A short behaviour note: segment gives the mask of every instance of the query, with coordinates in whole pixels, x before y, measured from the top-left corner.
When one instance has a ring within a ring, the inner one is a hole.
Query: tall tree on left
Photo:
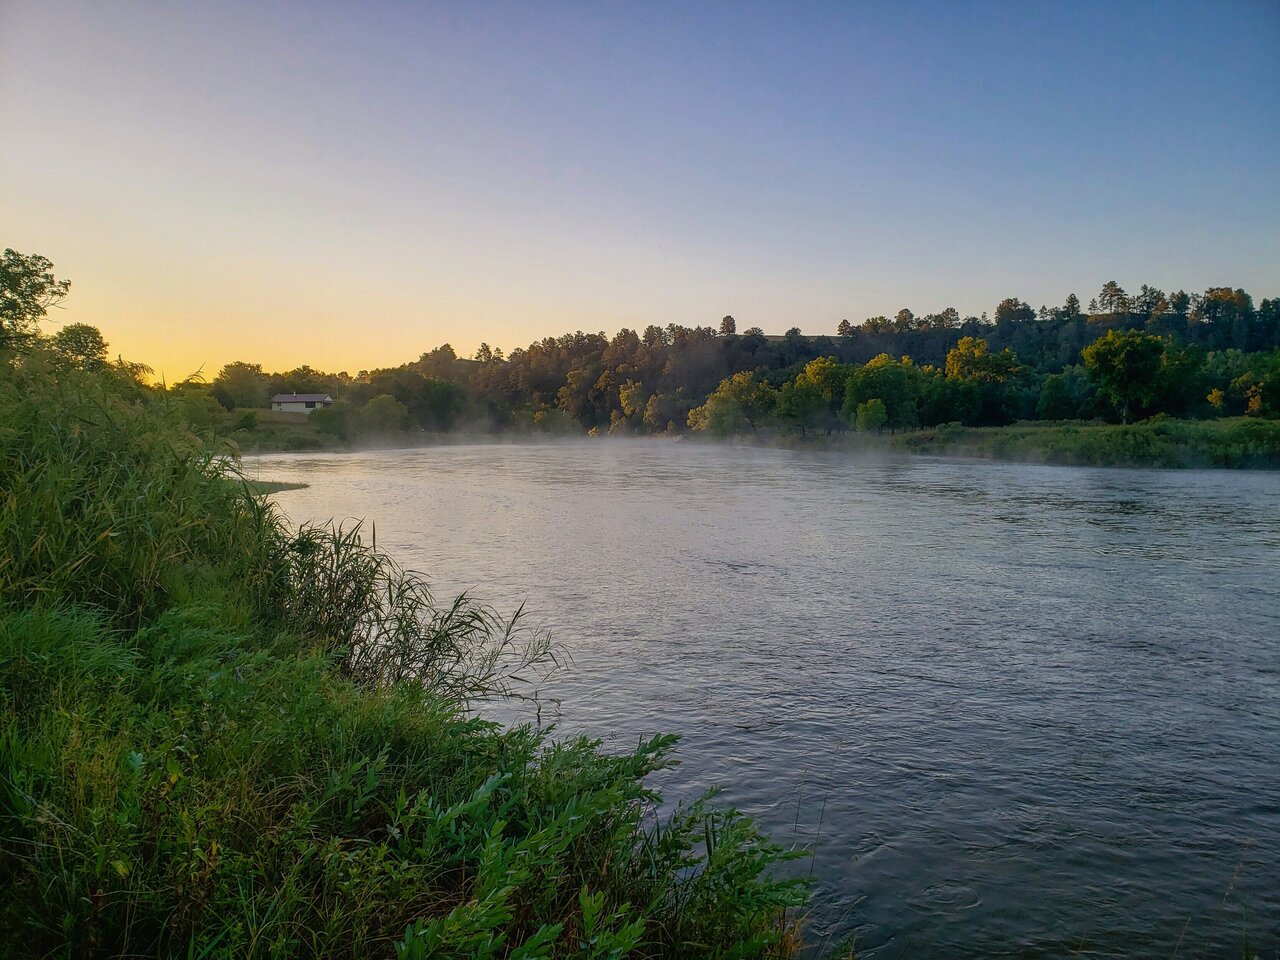
[[[8,247],[0,258],[0,349],[16,349],[28,344],[37,334],[37,325],[51,307],[56,307],[68,294],[70,281],[56,279],[52,271],[52,263],[47,258],[37,255],[23,255]]]

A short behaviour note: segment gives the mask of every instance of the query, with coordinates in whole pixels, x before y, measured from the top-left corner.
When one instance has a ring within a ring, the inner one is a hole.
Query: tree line
[[[456,431],[645,434],[701,430],[724,434],[769,431],[906,430],[939,424],[1000,425],[1020,420],[1098,419],[1127,423],[1157,415],[1187,418],[1280,414],[1280,298],[1255,301],[1244,289],[1213,287],[1196,294],[1163,291],[1146,283],[1133,295],[1109,280],[1085,307],[1074,293],[1059,306],[1034,308],[1016,297],[1005,298],[989,315],[962,317],[954,307],[919,315],[907,308],[855,324],[842,319],[829,336],[806,336],[796,326],[775,337],[754,326],[740,332],[732,315],[712,326],[654,325],[615,334],[577,332],[542,339],[506,354],[483,343],[472,358],[462,358],[446,343],[394,368],[332,373],[304,366],[278,373],[246,360],[227,364],[209,381],[194,377],[169,389],[232,414],[243,425],[277,393],[329,393],[338,402],[311,415],[316,430],[347,441],[376,436]],[[18,316],[17,301],[40,295],[46,307],[66,296],[66,282],[54,279],[49,261],[6,251],[0,278],[0,317]],[[94,327],[74,323],[55,333],[49,342],[77,363],[105,363],[106,343]],[[31,324],[0,318],[0,346],[32,335]]]
[[[991,315],[962,317],[953,307],[920,316],[905,308],[892,318],[876,316],[856,325],[841,320],[831,336],[805,336],[797,327],[771,337],[755,326],[739,333],[734,318],[726,315],[716,326],[655,325],[610,335],[580,331],[540,340],[505,355],[483,343],[473,358],[459,358],[448,343],[393,369],[327,375],[307,367],[276,374],[247,363],[229,364],[211,383],[212,394],[227,407],[261,405],[271,392],[330,392],[340,403],[317,414],[321,426],[347,437],[363,429],[484,430],[644,434],[702,430],[718,433],[865,429],[897,431],[944,423],[999,425],[1021,420],[1103,419],[1123,423],[1152,416],[1199,417],[1276,414],[1280,339],[1280,298],[1255,302],[1245,290],[1217,286],[1198,294],[1166,293],[1145,283],[1133,296],[1109,280],[1085,308],[1073,293],[1058,307],[1034,309],[1016,297],[1002,300]]]

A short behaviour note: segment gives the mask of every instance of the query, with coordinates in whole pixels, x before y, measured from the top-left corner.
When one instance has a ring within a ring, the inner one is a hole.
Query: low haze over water
[[[525,601],[531,622],[549,627],[573,659],[541,692],[558,700],[562,733],[589,732],[625,749],[646,733],[682,733],[680,774],[662,783],[669,799],[687,799],[713,784],[786,843],[816,844],[817,891],[810,937],[854,935],[867,956],[1238,956],[1245,936],[1261,957],[1280,951],[1280,474],[1076,469],[918,459],[888,460],[690,444],[603,441],[537,445],[465,445],[408,451],[261,457],[247,461],[249,475],[311,484],[276,498],[293,521],[363,518],[375,524],[380,548],[433,577],[440,597],[467,590],[508,610]]]

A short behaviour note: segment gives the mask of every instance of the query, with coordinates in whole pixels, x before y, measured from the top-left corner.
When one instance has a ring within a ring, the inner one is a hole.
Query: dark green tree
[[[52,272],[53,265],[47,258],[37,255],[23,255],[12,249],[5,249],[0,261],[0,349],[13,349],[30,343],[36,335],[38,325],[51,309],[60,305],[69,292],[70,281],[57,279]]]
[[[263,370],[261,364],[236,361],[225,365],[210,385],[212,395],[227,409],[266,407],[269,400],[268,391],[269,379]]]
[[[72,364],[86,370],[100,370],[107,366],[107,344],[98,328],[84,323],[73,323],[62,328],[49,340],[55,351]]]
[[[1136,331],[1118,331],[1113,329],[1084,349],[1083,356],[1086,367],[1101,396],[1114,407],[1123,423],[1130,423],[1133,417],[1153,402],[1158,392],[1166,341],[1162,338]]]
[[[1104,284],[1097,298],[1098,305],[1102,312],[1109,314],[1127,313],[1130,308],[1130,299],[1124,290],[1116,281],[1112,280]]]
[[[998,304],[995,311],[995,322],[998,327],[1005,327],[1034,320],[1036,315],[1034,310],[1029,304],[1016,298],[1007,298]]]

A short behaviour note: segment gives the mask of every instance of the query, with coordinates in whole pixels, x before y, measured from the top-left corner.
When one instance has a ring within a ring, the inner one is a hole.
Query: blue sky
[[[98,323],[118,350],[177,375],[240,358],[351,369],[401,362],[447,339],[465,353],[482,341],[508,348],[570,330],[716,322],[727,311],[747,325],[829,334],[841,318],[955,306],[966,314],[990,310],[1005,296],[1058,304],[1072,290],[1087,300],[1105,280],[1165,287],[1243,286],[1257,297],[1280,295],[1280,3],[515,3],[83,3],[11,0],[0,7],[0,118],[14,135],[0,154],[0,244],[47,255],[74,284],[66,319]]]

